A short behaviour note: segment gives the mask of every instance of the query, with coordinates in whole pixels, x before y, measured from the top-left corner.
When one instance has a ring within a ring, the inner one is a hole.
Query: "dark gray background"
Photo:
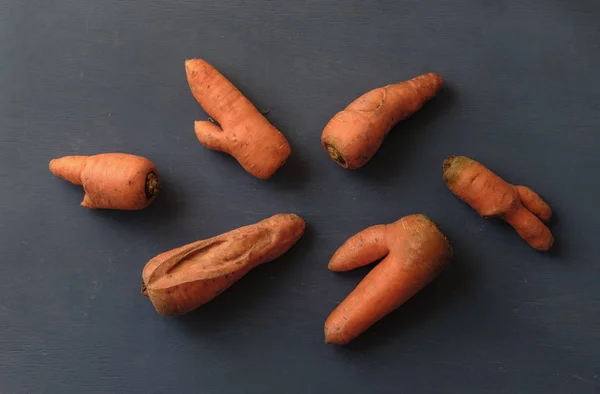
[[[595,393],[600,391],[600,330],[598,172],[600,161],[600,4],[597,0],[462,1],[181,1],[38,1],[6,0],[0,1],[0,317],[0,393]],[[436,221],[455,246],[455,258],[446,271],[422,293],[346,347],[325,346],[322,331],[325,318],[369,269],[338,275],[326,269],[329,257],[346,238],[369,225],[389,222],[420,211]],[[142,267],[148,259],[163,251],[245,225],[279,212],[296,212],[309,223],[305,236],[285,257],[256,269],[217,299],[183,318],[161,318],[139,291]],[[252,178],[231,157],[202,148],[193,134],[193,120],[207,117],[188,91],[183,60],[203,56],[231,79],[288,138],[294,152],[286,165],[268,182]],[[328,119],[365,90],[435,70],[446,78],[446,88],[418,114],[395,129],[374,159],[360,171],[346,171],[331,162],[320,146],[320,134]],[[548,200],[556,213],[551,228],[558,242],[550,254],[536,253],[506,224],[481,219],[447,190],[441,179],[441,161],[450,154],[462,154],[478,159],[509,181],[530,186]],[[46,168],[51,157],[113,151],[129,152],[151,158],[162,172],[164,190],[152,206],[141,212],[91,211],[80,207],[82,190],[52,176]]]

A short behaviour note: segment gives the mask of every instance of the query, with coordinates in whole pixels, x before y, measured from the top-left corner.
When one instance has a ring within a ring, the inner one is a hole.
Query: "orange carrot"
[[[478,162],[467,157],[461,156],[452,156],[443,161],[443,179],[453,193],[472,207],[484,218],[494,217],[501,218],[511,225],[528,244],[539,251],[547,251],[553,246],[554,239],[550,231],[542,222],[550,220],[552,213],[550,207],[535,192],[524,186],[514,186],[508,183]]]
[[[346,344],[407,301],[438,275],[452,256],[453,252],[449,242],[434,223],[424,215],[418,214],[405,217],[391,224],[372,226],[351,237],[339,248],[329,262],[329,269],[333,271],[345,271],[369,264],[379,259],[384,259],[373,268],[349,295],[331,314],[326,321],[324,330],[326,343],[339,344]]]
[[[158,313],[165,316],[174,316],[186,313],[202,305],[216,297],[256,266],[273,260],[282,255],[298,241],[305,229],[305,222],[295,214],[278,214],[255,224],[239,228],[212,238],[195,242],[158,255],[149,261],[143,269],[143,280],[142,293],[149,297]]]
[[[246,171],[259,178],[266,179],[272,176],[284,163],[291,153],[291,149],[286,139],[255,107],[238,89],[211,65],[202,59],[192,59],[185,62],[188,82],[193,95],[206,112],[219,123],[219,126],[208,121],[195,121],[195,132],[199,141],[205,146],[210,149],[224,152],[234,157]]]
[[[397,123],[413,114],[438,92],[442,85],[443,81],[442,77],[434,73],[428,73],[407,81],[378,88],[364,94],[332,118],[326,126],[322,134],[321,141],[330,158],[344,168],[355,169],[363,166],[373,157],[390,131]]]
[[[53,174],[74,184],[83,186],[85,193],[81,206],[94,209],[98,208],[126,210],[138,210],[147,207],[155,198],[161,187],[156,167],[151,161],[143,157],[128,154],[116,153],[106,153],[92,156],[67,156],[49,161],[49,169]]]

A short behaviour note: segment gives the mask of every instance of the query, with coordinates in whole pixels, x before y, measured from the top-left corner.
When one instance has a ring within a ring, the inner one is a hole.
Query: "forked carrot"
[[[480,163],[465,156],[452,156],[443,161],[443,178],[448,187],[454,194],[473,208],[484,218],[494,217],[501,218],[511,225],[528,244],[539,251],[547,251],[553,246],[554,238],[550,231],[542,221],[549,221],[552,215],[551,209],[543,199],[529,188],[524,186],[514,186],[506,182]]]
[[[372,226],[351,237],[336,251],[329,263],[329,269],[333,271],[345,271],[369,264],[379,259],[384,259],[374,267],[348,296],[331,314],[326,321],[324,330],[326,343],[337,344],[346,344],[408,300],[438,275],[452,256],[453,251],[447,239],[430,219],[423,215],[418,214],[405,217],[391,224]]]
[[[193,59],[185,61],[185,66],[189,85],[193,95],[202,107],[219,125],[206,121],[195,121],[195,132],[198,139],[203,145],[210,149],[224,152],[234,157],[246,171],[259,178],[266,179],[272,176],[285,162],[291,153],[291,149],[287,140],[256,108],[237,88],[209,63],[201,59]]]

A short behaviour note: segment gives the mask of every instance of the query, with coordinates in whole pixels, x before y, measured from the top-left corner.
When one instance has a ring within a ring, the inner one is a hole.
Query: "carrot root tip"
[[[145,188],[146,197],[149,199],[153,198],[161,189],[161,183],[158,177],[155,173],[151,172],[147,175],[146,179],[146,183]]]
[[[97,206],[94,201],[90,198],[88,194],[86,193],[80,205],[83,207],[91,209],[96,209],[97,207]]]

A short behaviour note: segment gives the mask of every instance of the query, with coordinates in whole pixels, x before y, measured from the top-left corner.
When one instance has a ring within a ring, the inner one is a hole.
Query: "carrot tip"
[[[90,198],[88,194],[85,194],[83,200],[80,205],[83,207],[91,209],[95,209],[98,208],[94,201]]]
[[[337,163],[341,166],[345,168],[349,167],[348,166],[346,161],[336,148],[333,145],[329,144],[325,144],[325,147],[331,159]]]
[[[330,340],[328,339],[330,339],[328,333],[329,330],[326,326],[324,329],[324,341],[326,344],[330,344]]]
[[[145,193],[147,198],[150,199],[156,196],[161,189],[162,186],[160,181],[158,177],[154,172],[150,172],[147,176],[146,178]]]
[[[442,166],[443,172],[443,178],[446,184],[450,185],[454,184],[460,175],[460,172],[465,163],[468,163],[471,159],[461,156],[452,155],[445,159]]]
[[[453,155],[448,157],[443,161],[443,172],[445,172],[451,167],[452,163],[456,157],[457,156]]]
[[[86,201],[82,201],[80,204],[80,206],[86,208],[93,209],[97,208],[93,205],[91,205]]]

